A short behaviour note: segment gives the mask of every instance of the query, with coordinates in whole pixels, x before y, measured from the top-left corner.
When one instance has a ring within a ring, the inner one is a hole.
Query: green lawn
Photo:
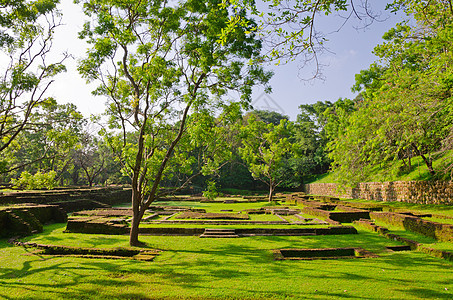
[[[403,245],[399,242],[390,240],[357,226],[358,235],[306,236],[262,236],[231,239],[212,239],[193,236],[141,236],[140,239],[150,247],[164,251],[152,262],[130,260],[96,259],[34,255],[31,249],[10,246],[5,240],[0,240],[0,299],[312,299],[453,299],[453,263],[418,252],[388,252],[384,246]],[[44,232],[22,240],[45,244],[84,247],[111,248],[128,246],[128,236],[118,236],[64,233],[65,224],[46,225]],[[376,258],[300,261],[274,261],[272,250],[286,248],[328,248],[332,247],[361,247],[381,256]],[[242,203],[238,204],[179,202],[164,202],[171,205],[205,208],[208,212],[219,212],[224,209],[232,209],[236,212],[241,210],[262,207],[265,203]],[[382,224],[396,234],[419,241],[432,248],[453,251],[453,243],[439,243],[432,239]],[[234,228],[266,227],[271,228],[301,228],[296,225],[228,225],[209,227]],[[204,225],[142,224],[142,227],[208,227]],[[271,215],[252,215],[261,218],[275,218]],[[327,227],[326,224],[308,227]],[[442,209],[428,208],[437,212]]]
[[[426,218],[422,218],[429,221],[436,222],[440,223],[453,225],[453,219],[448,219],[432,217],[428,217]]]
[[[163,204],[171,206],[178,206],[191,207],[199,209],[204,209],[210,213],[218,213],[223,212],[220,210],[232,210],[233,212],[237,212],[248,209],[258,209],[266,205],[266,202],[259,202],[237,203],[228,203],[230,204],[222,203],[205,203],[189,201],[160,201],[152,203],[159,206]]]
[[[453,298],[453,263],[415,252],[399,252],[389,253],[384,251],[384,246],[400,244],[367,231],[360,230],[359,235],[296,237],[255,237],[231,239],[201,239],[197,237],[174,237],[144,236],[140,238],[151,247],[165,251],[152,262],[126,260],[92,259],[40,256],[32,255],[28,249],[8,245],[5,241],[0,241],[0,298],[11,299],[139,299],[154,298],[229,299],[285,299],[289,298],[312,299],[412,299],[428,298],[449,299]],[[325,247],[361,247],[379,254],[380,258],[301,261],[274,261],[271,250],[283,248],[320,248]],[[32,242],[72,246],[109,248],[127,245],[128,236],[91,235],[63,233],[65,224],[45,226],[45,232],[25,239]]]

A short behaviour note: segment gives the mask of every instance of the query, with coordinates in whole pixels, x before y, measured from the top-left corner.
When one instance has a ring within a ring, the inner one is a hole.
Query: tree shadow
[[[84,298],[91,293],[82,293],[80,290],[76,289],[79,284],[87,281],[86,276],[82,274],[87,272],[94,274],[102,270],[109,270],[113,271],[118,269],[118,263],[112,263],[108,261],[97,262],[91,263],[87,262],[83,262],[76,264],[72,261],[67,261],[61,262],[61,258],[51,257],[42,257],[38,260],[30,261],[25,261],[22,265],[20,269],[2,267],[0,270],[0,286],[6,286],[18,288],[22,290],[28,290],[32,291],[41,290],[46,290],[53,295],[45,298],[76,299]],[[140,284],[131,279],[109,277],[108,279],[104,278],[101,279],[94,276],[89,279],[90,283],[98,287],[99,290],[120,285],[138,286]],[[39,274],[47,274],[50,272],[53,279],[48,279],[48,283],[36,282],[31,283],[24,281],[28,281],[27,277]],[[0,290],[0,298],[5,299],[17,299],[17,296],[12,297]],[[46,260],[46,266],[42,267],[33,267],[33,263],[38,263]],[[59,281],[61,277],[65,279]],[[39,299],[34,296],[33,299]]]

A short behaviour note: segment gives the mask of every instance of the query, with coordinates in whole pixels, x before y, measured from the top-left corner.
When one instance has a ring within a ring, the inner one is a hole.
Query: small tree
[[[23,189],[33,190],[38,189],[47,189],[49,190],[54,188],[58,185],[55,180],[56,172],[54,171],[50,171],[46,173],[42,173],[39,171],[33,175],[26,171],[24,171],[18,179],[12,179],[11,182],[14,188]]]
[[[98,138],[94,136],[87,132],[84,132],[81,138],[79,147],[73,151],[73,155],[74,165],[82,169],[83,173],[86,178],[90,187],[92,187],[94,182],[101,174],[105,170],[106,166],[106,158],[111,152],[106,149],[102,149],[102,146]]]
[[[294,135],[294,129],[293,124],[285,119],[281,120],[279,125],[269,124],[259,120],[253,113],[248,118],[245,125],[241,127],[241,132],[240,137],[242,140],[242,146],[239,150],[242,158],[248,167],[254,178],[260,180],[269,186],[269,201],[271,203],[275,189],[287,179],[288,175],[288,159],[292,154],[297,152],[297,145],[289,140]]]

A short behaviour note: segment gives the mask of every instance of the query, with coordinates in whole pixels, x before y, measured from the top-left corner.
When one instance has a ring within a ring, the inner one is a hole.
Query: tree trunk
[[[130,246],[140,246],[141,244],[138,239],[139,230],[140,218],[140,212],[139,208],[140,200],[140,196],[139,192],[135,189],[133,187],[132,196],[132,210],[133,212],[132,221],[130,233],[130,243],[129,241]]]
[[[427,167],[429,172],[431,175],[435,175],[435,172],[432,165],[432,161],[423,154],[422,153],[414,144],[412,144],[414,149],[417,154],[421,156],[421,157],[425,163]]]
[[[432,161],[424,155],[422,153],[421,156],[425,163],[428,168],[428,170],[431,175],[435,175],[435,172],[432,165]]]
[[[272,184],[270,184],[269,187],[269,196],[268,198],[269,202],[272,202],[274,192],[274,188]]]
[[[130,243],[129,241],[130,246],[140,246],[141,243],[139,242],[138,238],[139,230],[139,226],[140,222],[138,221],[138,217],[134,212],[133,214],[132,223],[130,231]]]

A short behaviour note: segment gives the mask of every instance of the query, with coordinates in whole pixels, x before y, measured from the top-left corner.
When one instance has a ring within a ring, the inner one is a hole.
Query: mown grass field
[[[150,248],[164,250],[153,262],[129,260],[97,259],[36,255],[29,249],[11,246],[4,240],[0,240],[0,298],[9,299],[423,299],[453,299],[453,263],[417,252],[386,252],[385,246],[402,244],[384,238],[374,233],[358,228],[359,235],[307,236],[299,237],[277,236],[262,236],[231,239],[203,239],[198,237],[164,236],[141,236]],[[128,236],[117,236],[63,233],[66,224],[47,225],[43,233],[22,239],[37,243],[83,247],[111,248],[128,246]],[[275,261],[271,250],[286,248],[327,248],[331,247],[361,247],[378,254],[379,258],[296,261]],[[411,237],[430,244],[436,241],[408,233]],[[223,209],[223,205],[216,205],[212,209]]]

